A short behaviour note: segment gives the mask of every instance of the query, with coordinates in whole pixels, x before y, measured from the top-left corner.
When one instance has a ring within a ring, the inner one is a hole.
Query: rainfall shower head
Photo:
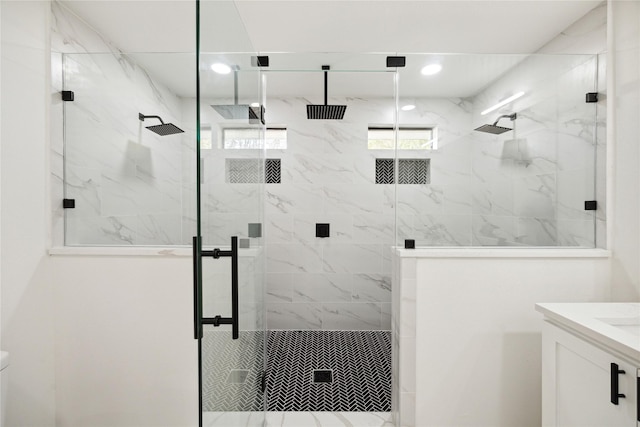
[[[342,120],[344,116],[347,106],[345,105],[327,105],[328,91],[328,71],[331,67],[327,65],[323,65],[322,68],[324,71],[324,105],[307,105],[307,119],[336,120]]]
[[[157,134],[161,136],[165,136],[179,133],[183,133],[184,131],[171,123],[165,123],[159,116],[153,115],[144,115],[141,113],[139,113],[139,120],[143,121],[147,118],[156,118],[162,123],[159,125],[146,126],[146,128]]]
[[[512,128],[508,128],[496,125],[503,118],[509,118],[512,122],[517,118],[517,114],[514,113],[510,115],[503,115],[499,117],[493,124],[486,124],[479,127],[475,129],[477,131],[494,134],[498,135],[508,131],[514,130]]]
[[[262,106],[255,107],[245,104],[238,104],[238,73],[240,69],[237,65],[233,67],[234,85],[234,104],[212,104],[211,107],[226,120],[248,120],[249,123],[254,124],[265,124],[264,119],[264,107]]]
[[[258,123],[261,119],[261,107],[254,107],[244,104],[230,104],[226,105],[211,105],[212,108],[225,119],[230,120],[234,120],[238,119],[249,120],[250,123]]]

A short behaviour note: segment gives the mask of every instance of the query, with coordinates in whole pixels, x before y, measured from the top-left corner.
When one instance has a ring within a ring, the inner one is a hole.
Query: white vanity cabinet
[[[631,319],[627,324],[633,324],[635,308],[621,313],[604,312],[601,307],[597,311],[595,304],[538,304],[537,309],[545,314],[542,339],[542,426],[583,427],[640,427],[640,381],[639,377],[640,359],[640,336],[633,327],[615,327],[610,320]],[[581,318],[588,311],[576,309],[581,305],[583,309],[596,310]],[[640,315],[640,304],[636,307]]]

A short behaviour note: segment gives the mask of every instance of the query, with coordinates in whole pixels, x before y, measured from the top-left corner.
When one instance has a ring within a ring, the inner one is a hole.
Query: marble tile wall
[[[434,125],[439,129],[437,150],[398,150],[397,158],[430,160],[430,184],[375,184],[375,159],[393,157],[393,151],[367,149],[367,127],[371,124],[393,124],[395,105],[391,97],[384,99],[346,98],[333,101],[349,105],[343,121],[307,121],[304,98],[268,99],[267,122],[288,127],[288,149],[267,151],[267,157],[281,159],[281,184],[228,183],[226,165],[230,159],[239,159],[260,169],[260,151],[221,149],[221,126],[230,125],[205,104],[202,121],[210,133],[211,148],[202,151],[203,233],[205,245],[225,245],[232,234],[248,239],[248,223],[262,223],[266,239],[251,239],[252,246],[266,246],[267,321],[271,329],[391,329],[391,246],[411,237],[420,246],[592,246],[595,239],[594,213],[583,211],[583,201],[595,198],[595,132],[603,133],[601,124],[596,128],[595,105],[584,103],[584,93],[596,90],[596,68],[604,65],[591,55],[538,55],[527,58],[474,98],[415,99],[416,110],[400,113],[400,124]],[[54,97],[63,88],[76,91],[74,103],[54,102],[54,113],[65,116],[66,129],[54,128],[54,224],[59,230],[66,214],[66,245],[188,245],[195,226],[195,156],[193,144],[195,110],[193,100],[177,98],[132,61],[54,2],[52,43],[58,52],[53,55]],[[160,137],[143,128],[137,113],[156,114],[186,130],[186,134]],[[518,112],[514,131],[497,136],[473,132],[473,128],[511,110]],[[479,112],[517,88],[527,94],[506,109],[481,118]],[[76,209],[63,211],[59,203],[62,184],[62,133],[66,139],[65,156],[66,196],[76,199]],[[315,238],[315,223],[331,223],[331,237]],[[598,219],[604,225],[602,204]]]
[[[164,121],[183,127],[180,99],[152,77],[148,73],[57,2],[52,2],[52,74],[53,122],[64,122],[64,130],[53,127],[54,193],[53,197],[54,227],[58,232],[63,219],[65,223],[64,245],[173,245],[183,243],[181,210],[182,198],[181,142],[183,135],[159,136],[143,127],[160,123],[154,119],[139,122],[138,113],[161,116]],[[61,210],[61,189],[66,198],[75,199],[76,209]],[[64,89],[74,91],[74,102],[61,102],[59,92]],[[64,170],[65,184],[61,183]],[[61,160],[64,149],[64,166]]]
[[[267,324],[270,329],[389,330],[391,325],[391,267],[390,249],[394,241],[394,185],[375,184],[375,158],[394,156],[389,150],[372,151],[367,148],[367,128],[370,123],[393,123],[393,99],[338,99],[334,101],[349,105],[343,121],[311,121],[306,118],[306,99],[268,99],[267,104],[267,123],[287,124],[287,150],[267,150],[267,157],[281,158],[281,184],[267,184],[265,221],[267,288],[266,298]],[[318,238],[315,233],[315,223],[330,223],[330,238]]]
[[[526,59],[474,99],[474,126],[492,121],[501,114],[518,113],[516,122],[500,122],[507,127],[515,126],[515,130],[498,136],[483,134],[476,134],[474,148],[474,211],[473,244],[491,245],[572,246],[595,247],[595,212],[584,210],[584,200],[595,200],[596,142],[596,118],[597,104],[585,103],[585,93],[597,91],[598,58],[593,55],[538,55]],[[526,95],[507,106],[481,118],[479,112],[510,94],[522,90]]]

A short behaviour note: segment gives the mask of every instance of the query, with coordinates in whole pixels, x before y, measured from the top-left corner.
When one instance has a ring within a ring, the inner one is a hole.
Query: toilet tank
[[[8,386],[8,372],[9,356],[8,352],[0,351],[0,427],[5,427],[6,413],[6,406]]]

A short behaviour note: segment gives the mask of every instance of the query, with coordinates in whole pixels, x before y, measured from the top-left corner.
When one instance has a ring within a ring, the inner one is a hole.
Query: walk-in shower
[[[459,246],[594,246],[595,211],[585,211],[585,201],[594,200],[596,105],[584,102],[584,92],[595,92],[597,57],[584,55],[438,55],[443,71],[427,77],[419,71],[434,55],[406,54],[403,67],[387,67],[387,54],[268,53],[269,63],[255,63],[256,52],[243,35],[218,34],[221,28],[244,28],[214,2],[203,2],[203,46],[199,54],[150,54],[61,53],[55,89],[74,90],[75,99],[54,105],[64,120],[54,177],[65,177],[54,195],[56,227],[68,246],[160,246],[170,251],[191,246],[196,235],[194,336],[198,338],[202,421],[213,426],[262,425],[265,411],[379,412],[390,416],[392,396],[400,399],[416,387],[398,373],[416,368],[401,356],[408,341],[399,336],[399,324],[410,327],[393,298],[392,250],[414,240],[416,247]],[[135,118],[180,124],[181,132],[171,137],[180,143],[167,144],[162,132],[146,132]],[[317,108],[345,107],[322,118],[310,109],[322,79],[331,79],[331,98]],[[529,94],[494,112],[498,120],[487,126],[482,112],[508,94],[523,90]],[[224,75],[210,69],[213,63],[227,63],[235,72]],[[232,323],[214,322],[215,318],[237,320],[238,338],[233,340]],[[187,73],[166,74],[168,64]],[[212,255],[232,252],[236,244],[235,257]],[[497,138],[497,128],[509,133]],[[237,44],[224,50],[227,40]]]

